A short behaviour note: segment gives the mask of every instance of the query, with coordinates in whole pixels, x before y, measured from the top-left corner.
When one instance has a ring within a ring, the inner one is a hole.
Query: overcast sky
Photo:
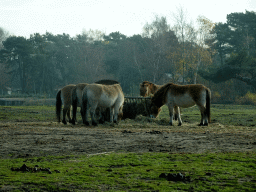
[[[226,22],[226,15],[235,12],[256,11],[256,0],[214,0],[210,1],[202,0],[133,0],[126,1],[118,0],[0,0],[0,27],[4,28],[11,34],[18,36],[24,36],[28,38],[30,34],[37,33],[43,34],[47,31],[56,34],[68,33],[73,37],[78,34],[81,34],[84,29],[88,31],[90,29],[103,31],[107,34],[118,31],[123,34],[129,36],[142,33],[142,28],[146,22],[152,22],[155,15],[167,17],[168,24],[173,25],[172,14],[177,12],[177,8],[182,7],[188,15],[188,19],[195,22],[197,17],[200,15],[204,16],[214,22]]]

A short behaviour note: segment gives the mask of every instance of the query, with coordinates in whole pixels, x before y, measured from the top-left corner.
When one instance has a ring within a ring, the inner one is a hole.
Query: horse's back
[[[74,96],[76,97],[78,104],[79,107],[81,107],[82,103],[82,97],[83,89],[89,84],[85,83],[80,83],[76,85]]]
[[[124,96],[120,85],[118,84],[111,85],[93,84],[89,84],[85,87],[83,95],[85,93],[88,99],[92,103],[98,103],[99,106],[105,107],[109,107],[116,103],[116,101],[124,102],[122,101],[125,99],[121,99],[125,97]]]
[[[204,105],[205,105],[206,101],[206,91],[209,90],[208,88],[203,85],[199,84],[183,85],[178,85],[170,83],[169,86],[166,86],[168,97],[169,102],[172,101],[176,104],[175,105],[186,108],[189,107],[191,107],[197,104]]]
[[[103,80],[96,81],[95,83],[97,84],[110,85],[116,84],[120,84],[118,81],[114,80],[107,79],[103,79]]]

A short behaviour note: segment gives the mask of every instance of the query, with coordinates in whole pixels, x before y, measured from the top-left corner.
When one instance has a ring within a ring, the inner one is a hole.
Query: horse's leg
[[[105,118],[106,108],[99,107],[95,110],[97,110],[97,114],[99,115],[99,123],[102,124],[105,122]]]
[[[67,112],[71,109],[68,107],[67,106],[67,105],[64,105],[63,110],[63,118],[62,122],[63,124],[67,124],[66,120],[66,116]]]
[[[71,113],[71,107],[69,107],[69,109],[67,111],[67,116],[70,124],[71,122],[72,124]]]
[[[207,126],[208,125],[208,121],[206,120],[205,122],[206,117],[205,113],[206,111],[204,106],[200,104],[198,104],[198,107],[201,113],[201,120],[199,126],[205,126],[203,125]]]
[[[170,118],[169,125],[171,125],[172,127],[173,123],[173,116],[174,108],[172,104],[168,104],[169,114]]]
[[[180,112],[180,108],[177,106],[174,107],[175,116],[178,120],[179,124],[177,125],[180,126],[182,125],[182,122]]]
[[[71,122],[74,126],[76,121],[77,121],[76,117],[77,109],[77,101],[74,101],[72,105],[73,106],[72,109],[73,107],[72,113],[73,113]]]
[[[204,108],[203,121],[204,121],[203,124],[204,126],[208,126],[208,117],[207,112],[205,106]]]
[[[96,115],[95,114],[97,106],[97,104],[95,107],[91,107],[90,114],[91,114],[92,124],[93,126],[97,126],[98,124],[95,117]]]
[[[90,124],[88,119],[89,113],[89,111],[88,106],[87,108],[82,110],[81,113],[82,114],[83,112],[83,118],[84,116],[83,120],[83,123],[87,126],[91,125]]]
[[[83,106],[81,106],[81,114],[83,121],[83,123],[87,126],[91,125],[90,124],[88,120],[89,112],[89,110],[87,106],[86,108]]]
[[[118,118],[119,110],[117,106],[116,107],[110,108],[110,122],[112,117],[112,122],[116,123],[117,125],[118,123]]]

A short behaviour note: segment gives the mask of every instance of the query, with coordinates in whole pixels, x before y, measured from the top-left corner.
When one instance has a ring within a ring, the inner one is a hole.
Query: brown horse
[[[162,85],[158,85],[147,81],[143,81],[140,85],[140,96],[147,97],[147,96],[151,96],[155,94],[155,92],[162,87]],[[174,119],[177,120],[178,118],[178,113],[177,115],[176,111],[180,111],[179,107],[175,106],[175,112]]]
[[[157,85],[147,81],[142,81],[144,82],[140,83],[140,96],[145,97],[152,95],[163,85]]]
[[[163,105],[167,105],[169,110],[170,119],[169,124],[173,126],[173,111],[175,111],[178,115],[179,127],[182,123],[179,108],[176,107],[182,107],[186,108],[191,107],[195,105],[197,105],[199,109],[201,112],[201,121],[199,125],[203,125],[207,126],[210,121],[210,100],[211,94],[210,89],[202,85],[197,84],[193,85],[177,85],[172,83],[168,83],[160,88],[154,95],[151,100],[151,116],[153,117],[157,117],[160,111],[160,109]]]
[[[88,83],[79,83],[81,84],[77,84],[75,88],[73,89],[72,94],[72,98],[73,116],[71,121],[73,125],[74,123],[75,125],[76,120],[77,122],[76,115],[77,111],[77,107],[81,107],[82,103],[82,94],[83,90],[87,84]],[[97,84],[101,84],[108,85],[119,84],[119,82],[115,80],[104,79],[94,82]],[[106,119],[107,120],[110,119],[106,117],[106,114],[110,114],[109,109],[104,109],[106,110],[101,109],[100,119],[100,123],[104,123]]]
[[[59,90],[56,97],[56,113],[58,122],[62,121],[60,119],[62,104],[64,105],[63,110],[63,117],[62,122],[65,124],[67,124],[66,119],[66,114],[70,123],[72,122],[70,115],[70,111],[72,100],[72,90],[77,86],[73,84],[69,84],[71,85],[68,85]]]
[[[112,122],[117,123],[118,119],[118,117],[122,112],[123,105],[124,101],[124,95],[121,87],[120,84],[109,85],[95,84],[89,84],[84,88],[83,92],[82,101],[81,113],[83,120],[84,125],[89,125],[88,116],[90,111],[92,121],[92,125],[97,125],[97,123],[95,117],[95,112],[97,107],[110,108],[110,122]]]

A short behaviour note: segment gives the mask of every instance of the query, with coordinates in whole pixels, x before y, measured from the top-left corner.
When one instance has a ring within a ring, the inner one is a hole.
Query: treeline
[[[199,17],[197,21],[197,28],[192,24],[188,23],[181,10],[176,16],[174,25],[170,26],[167,21],[166,17],[157,17],[150,23],[146,23],[143,28],[143,33],[128,37],[118,32],[114,32],[107,35],[97,30],[85,31],[81,34],[71,38],[69,34],[55,35],[48,32],[44,34],[31,34],[30,38],[10,36],[2,40],[0,48],[0,64],[1,70],[0,79],[0,85],[2,89],[6,86],[20,88],[23,93],[46,93],[55,94],[57,89],[68,84],[74,84],[84,82],[91,83],[101,79],[114,79],[120,82],[125,93],[128,94],[138,94],[138,86],[142,81],[147,80],[157,84],[162,84],[170,81],[181,84],[198,83],[208,84],[215,91],[219,94],[228,96],[227,89],[231,89],[236,83],[235,91],[242,95],[249,89],[242,84],[237,87],[237,83],[231,82],[231,87],[224,82],[222,85],[214,84],[205,80],[197,74],[206,69],[210,71],[224,65],[228,57],[232,57],[244,50],[251,58],[256,58],[255,46],[256,24],[256,12],[236,13],[227,14],[227,22],[214,24],[205,17]]]

